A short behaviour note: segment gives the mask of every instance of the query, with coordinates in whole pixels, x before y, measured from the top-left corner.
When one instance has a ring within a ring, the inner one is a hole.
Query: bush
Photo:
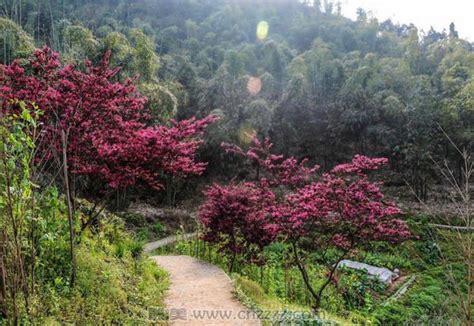
[[[33,301],[33,313],[37,322],[41,324],[96,324],[159,323],[167,319],[163,307],[164,292],[167,288],[168,284],[167,274],[153,262],[145,257],[140,257],[143,250],[143,244],[132,239],[125,231],[122,220],[111,214],[105,214],[100,224],[99,231],[83,233],[80,243],[77,248],[77,277],[75,286],[71,288],[68,283],[67,270],[63,264],[67,257],[67,242],[57,237],[46,237],[42,243],[44,259],[51,264],[47,267],[42,268],[42,277]],[[63,215],[55,215],[58,220],[65,219]]]
[[[412,269],[412,264],[409,259],[399,255],[395,255],[388,253],[367,252],[363,258],[363,260],[365,263],[379,267],[383,267],[387,268],[391,270],[398,269]]]

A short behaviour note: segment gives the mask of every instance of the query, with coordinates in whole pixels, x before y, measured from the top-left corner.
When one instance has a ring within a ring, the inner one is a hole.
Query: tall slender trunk
[[[229,265],[229,274],[233,273],[236,259],[236,254],[235,250],[232,254],[231,259]]]
[[[292,247],[296,264],[303,278],[303,280],[314,302],[313,303],[312,308],[314,312],[318,312],[321,305],[322,295],[327,286],[329,285],[332,280],[338,265],[346,256],[349,250],[344,251],[344,252],[332,266],[328,277],[322,286],[316,291],[311,284],[308,273],[307,272],[306,267],[303,262],[299,256],[298,249],[296,242],[292,242]]]
[[[339,264],[344,258],[346,256],[346,252],[344,254],[340,256],[338,260],[332,266],[330,270],[330,273],[324,284],[321,286],[317,294],[317,299],[315,303],[316,308],[319,309],[321,303],[322,295],[325,289],[330,283],[331,282]]]
[[[66,134],[64,130],[61,131],[62,146],[63,168],[63,172],[64,182],[66,197],[68,211],[68,215],[70,243],[70,247],[69,249],[70,253],[71,267],[70,286],[73,287],[75,282],[76,274],[76,270],[75,245],[74,241],[75,236],[74,227],[74,216],[70,190],[69,183],[68,169],[67,148],[67,138]]]
[[[306,267],[300,258],[298,253],[298,249],[296,243],[297,242],[292,242],[292,247],[295,261],[298,268],[302,276],[304,282],[314,301],[314,305],[313,308],[316,312],[319,308],[320,299],[319,299],[318,295],[311,284],[308,273],[307,272]]]
[[[7,318],[6,292],[6,278],[5,259],[4,261],[5,254],[5,250],[6,236],[4,231],[1,231],[0,234],[0,317],[5,318]]]
[[[235,235],[233,234],[231,234],[231,239],[233,247],[232,255],[229,264],[229,274],[233,273],[236,259],[237,254],[236,253],[235,246],[236,248],[236,242]]]

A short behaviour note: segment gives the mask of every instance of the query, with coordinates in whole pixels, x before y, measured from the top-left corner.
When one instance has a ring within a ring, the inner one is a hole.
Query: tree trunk
[[[0,234],[0,318],[7,318],[6,294],[6,274],[4,257],[5,247],[5,234],[3,230]]]
[[[70,253],[71,267],[70,286],[73,287],[75,282],[76,274],[75,244],[74,243],[75,234],[74,229],[74,216],[72,204],[69,184],[67,150],[67,139],[66,134],[64,130],[61,131],[62,145],[63,169],[64,183],[67,203],[68,213],[70,243],[70,247],[69,249]]]
[[[297,246],[295,242],[293,242],[292,245],[293,252],[294,254],[294,258],[298,268],[302,276],[304,282],[314,301],[314,306],[312,307],[315,311],[319,310],[320,299],[318,295],[312,286],[305,266],[303,262],[301,260],[299,256]]]
[[[231,274],[234,270],[235,263],[237,254],[236,251],[236,239],[234,234],[232,232],[231,236],[232,246],[232,255],[229,264],[229,274]]]
[[[327,286],[329,285],[332,280],[338,265],[346,256],[349,250],[344,251],[344,252],[339,258],[334,265],[332,265],[329,276],[323,285],[319,289],[317,292],[314,289],[311,284],[306,268],[304,264],[299,257],[298,252],[297,246],[295,242],[293,242],[292,245],[294,255],[297,266],[301,273],[304,282],[314,301],[312,307],[313,311],[317,313],[319,310],[321,305],[322,295]]]
[[[236,254],[235,250],[232,254],[231,259],[229,265],[229,274],[233,273],[236,259]]]
[[[343,260],[347,253],[346,251],[344,254],[340,256],[340,257],[336,262],[336,263],[332,265],[329,276],[328,277],[324,284],[322,285],[317,294],[317,299],[315,303],[316,310],[320,308],[320,306],[323,292],[328,285],[329,285],[333,278],[334,274],[337,269],[339,263]]]

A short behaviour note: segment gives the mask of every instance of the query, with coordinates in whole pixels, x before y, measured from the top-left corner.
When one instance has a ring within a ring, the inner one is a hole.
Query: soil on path
[[[196,236],[196,233],[188,233],[186,234],[177,236],[177,235],[168,236],[168,237],[145,244],[144,248],[144,252],[147,253],[151,253],[152,251],[165,246],[168,245],[172,244],[178,241],[179,240],[187,240],[192,238]]]
[[[169,325],[240,325],[251,326],[262,325],[253,312],[242,305],[233,295],[233,285],[227,274],[217,267],[189,256],[155,256],[151,258],[170,274],[171,285],[166,297],[165,302],[169,315]]]

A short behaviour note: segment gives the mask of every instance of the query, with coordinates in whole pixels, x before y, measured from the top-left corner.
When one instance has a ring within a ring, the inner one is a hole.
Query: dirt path
[[[169,325],[260,325],[259,321],[252,312],[242,305],[233,295],[233,287],[230,278],[220,268],[189,256],[154,256],[153,259],[170,274],[171,284],[165,301],[170,317]]]
[[[178,239],[181,240],[186,240],[191,239],[191,238],[196,236],[196,233],[188,233],[183,235],[177,236],[175,235],[171,236],[145,244],[144,249],[144,253],[149,253],[156,249],[169,245],[178,241]]]

